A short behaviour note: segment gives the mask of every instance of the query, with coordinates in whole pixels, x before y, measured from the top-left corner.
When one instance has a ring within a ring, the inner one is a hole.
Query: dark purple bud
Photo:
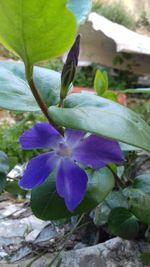
[[[79,51],[80,43],[80,35],[78,35],[72,47],[69,52],[67,57],[66,62],[64,65],[61,76],[61,91],[60,95],[61,99],[64,99],[68,93],[70,84],[73,82],[76,70],[76,69],[78,62]]]

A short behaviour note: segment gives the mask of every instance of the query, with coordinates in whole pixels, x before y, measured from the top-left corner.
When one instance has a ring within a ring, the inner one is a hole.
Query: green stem
[[[41,96],[34,83],[33,78],[33,67],[31,67],[27,66],[26,69],[26,78],[27,80],[33,95],[38,105],[45,116],[50,124],[58,131],[63,135],[64,133],[63,128],[58,126],[50,117],[48,113],[48,109]]]
[[[62,107],[63,103],[63,99],[60,98],[60,100],[58,106],[58,107]]]

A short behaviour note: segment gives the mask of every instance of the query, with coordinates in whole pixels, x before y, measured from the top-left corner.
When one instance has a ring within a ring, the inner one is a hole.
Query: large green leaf
[[[117,235],[125,239],[129,239],[129,240],[134,238],[137,236],[139,229],[139,227],[137,219],[132,213],[125,208],[121,207],[117,207],[119,208],[114,208],[111,212],[108,219],[108,227],[113,234],[116,235]]]
[[[91,9],[92,5],[92,0],[69,0],[68,5],[68,7],[74,14],[76,17],[78,25],[79,24],[83,23],[86,19],[87,16]]]
[[[26,65],[32,65],[37,62],[50,58],[56,57],[60,55],[70,48],[73,42],[75,37],[76,29],[76,20],[73,14],[66,8],[67,0],[12,0],[7,0],[3,1],[0,1],[0,41],[8,48],[12,50],[18,54],[22,58]]]
[[[139,189],[130,188],[126,188],[125,190],[124,188],[124,195],[128,198],[130,209],[135,216],[141,221],[147,224],[150,224],[150,194],[148,194],[143,191]]]
[[[66,209],[63,199],[59,197],[56,192],[55,183],[55,179],[54,174],[50,176],[46,182],[42,185],[36,189],[32,190],[31,199],[31,207],[34,214],[39,218],[45,220],[54,220],[62,218],[69,217],[86,212],[91,210],[100,203],[101,203],[114,186],[114,178],[111,172],[106,167],[97,171],[89,170],[87,172],[89,180],[88,187],[86,195],[84,199],[75,212],[71,213]]]
[[[11,110],[22,111],[38,111],[39,109],[27,83],[25,77],[25,72],[24,65],[20,63],[14,62],[8,62],[2,61],[0,64],[0,108]],[[54,105],[59,102],[60,86],[61,81],[60,78],[60,73],[54,71],[39,67],[34,67],[34,77],[35,83],[47,106]]]
[[[81,130],[103,136],[120,141],[127,144],[142,148],[150,152],[150,127],[139,115],[132,111],[118,104],[106,99],[102,98],[90,93],[83,94],[77,94],[71,95],[66,99],[65,104],[65,108],[49,107],[49,113],[50,117],[59,125],[69,128]]]

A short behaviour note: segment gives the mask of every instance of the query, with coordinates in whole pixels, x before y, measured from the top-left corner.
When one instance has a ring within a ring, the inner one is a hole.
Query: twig
[[[76,229],[78,225],[79,225],[82,220],[84,216],[84,215],[83,213],[74,227],[71,231],[69,235],[68,236],[65,241],[69,240],[68,239],[73,233]],[[65,247],[65,242],[64,244],[60,250],[52,260],[47,267],[51,267],[52,265],[56,260],[59,256],[62,251]]]

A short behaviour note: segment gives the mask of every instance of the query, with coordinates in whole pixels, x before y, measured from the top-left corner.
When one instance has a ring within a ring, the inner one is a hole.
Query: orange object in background
[[[118,93],[116,90],[115,92],[117,95],[117,102],[122,105],[125,106],[127,105],[126,100],[126,95],[122,93]],[[95,90],[91,88],[77,87],[73,87],[73,89],[71,93],[79,93],[83,91],[91,92],[95,92]]]

